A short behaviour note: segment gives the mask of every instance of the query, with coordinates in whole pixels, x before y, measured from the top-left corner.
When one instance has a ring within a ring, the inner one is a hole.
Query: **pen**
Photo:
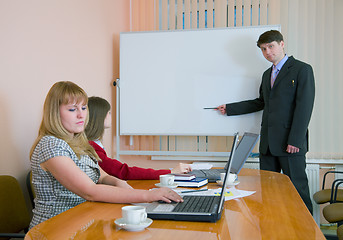
[[[209,107],[207,108],[202,108],[205,109],[217,109],[217,107]]]
[[[195,192],[208,191],[208,189],[203,189],[199,190],[195,190],[183,191],[180,193],[190,193]]]

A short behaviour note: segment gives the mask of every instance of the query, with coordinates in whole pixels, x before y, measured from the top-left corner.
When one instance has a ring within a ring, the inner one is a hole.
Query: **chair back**
[[[4,236],[4,233],[17,233],[23,230],[27,232],[30,222],[30,217],[22,190],[18,182],[14,177],[6,175],[0,175],[0,232],[0,236]]]
[[[337,230],[337,236],[339,240],[343,240],[343,225],[342,225],[338,227]]]
[[[32,207],[33,209],[35,206],[34,202],[35,194],[34,187],[32,181],[32,171],[30,170],[27,175],[26,178],[26,185],[29,195]]]

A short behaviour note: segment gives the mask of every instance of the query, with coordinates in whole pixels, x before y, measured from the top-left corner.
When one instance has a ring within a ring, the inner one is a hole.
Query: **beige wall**
[[[115,97],[115,93],[112,84],[113,80],[119,76],[119,32],[130,30],[130,1],[126,0],[12,0],[0,0],[0,112],[0,131],[1,135],[0,144],[0,174],[7,174],[12,175],[19,179],[23,188],[25,176],[30,167],[29,158],[29,151],[33,142],[37,135],[41,118],[43,102],[49,89],[55,81],[66,80],[73,81],[85,89],[88,94],[101,96],[112,102]],[[105,138],[105,146],[111,150],[111,133],[107,132]]]

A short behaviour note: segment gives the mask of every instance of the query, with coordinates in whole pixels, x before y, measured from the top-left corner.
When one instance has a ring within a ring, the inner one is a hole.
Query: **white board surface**
[[[119,105],[120,135],[173,135],[196,136],[231,136],[236,132],[252,132],[259,133],[262,112],[230,117],[222,115],[214,110],[204,110],[203,107],[216,107],[222,104],[251,99],[258,97],[259,86],[263,72],[272,65],[263,56],[256,44],[257,39],[263,32],[273,29],[280,30],[280,26],[257,26],[253,27],[243,27],[212,29],[144,32],[120,33],[120,58]]]

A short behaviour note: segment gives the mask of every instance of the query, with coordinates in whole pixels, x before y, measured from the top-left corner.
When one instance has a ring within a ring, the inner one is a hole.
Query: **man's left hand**
[[[296,147],[291,145],[288,145],[286,151],[289,153],[298,153],[299,152],[299,148]]]

